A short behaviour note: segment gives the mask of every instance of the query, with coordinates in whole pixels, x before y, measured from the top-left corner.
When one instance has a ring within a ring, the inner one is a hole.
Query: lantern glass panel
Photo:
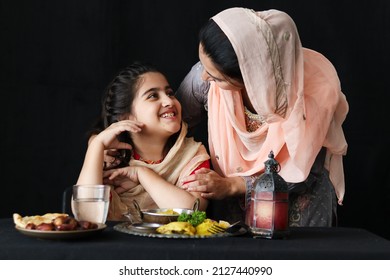
[[[273,227],[274,204],[274,202],[272,201],[261,201],[256,200],[251,202],[254,203],[254,215],[255,221],[254,228],[265,229],[272,229]]]
[[[277,230],[286,230],[288,227],[288,202],[277,202],[275,203],[274,220],[274,229]]]

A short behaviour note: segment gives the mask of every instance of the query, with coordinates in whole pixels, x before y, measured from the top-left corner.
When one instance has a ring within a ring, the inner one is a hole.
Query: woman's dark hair
[[[216,24],[214,20],[210,19],[201,29],[199,33],[199,41],[202,46],[205,53],[212,61],[217,69],[222,73],[232,79],[237,80],[241,82],[243,81],[242,75],[239,66],[237,56],[235,52],[231,43],[228,38],[218,25]]]
[[[142,75],[146,73],[153,72],[161,73],[156,67],[147,63],[135,62],[122,70],[121,70],[109,84],[106,89],[103,96],[102,105],[101,117],[90,132],[90,136],[97,134],[109,126],[113,123],[123,120],[131,114],[133,101],[142,81]],[[134,146],[129,132],[122,132],[118,137],[119,141],[128,143]],[[129,150],[120,151],[123,165],[127,165],[130,159],[131,154]],[[168,141],[170,144],[172,141]]]

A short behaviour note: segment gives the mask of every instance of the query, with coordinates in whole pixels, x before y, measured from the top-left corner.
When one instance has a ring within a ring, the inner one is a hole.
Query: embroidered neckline
[[[246,120],[246,128],[248,132],[253,132],[257,130],[265,121],[263,117],[257,114],[255,114],[251,112],[244,106],[245,111],[244,109]]]

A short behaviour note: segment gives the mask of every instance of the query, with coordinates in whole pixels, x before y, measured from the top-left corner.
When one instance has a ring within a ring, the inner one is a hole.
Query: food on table
[[[225,229],[229,227],[230,225],[228,222],[221,220],[218,222],[214,220],[210,219],[205,219],[204,222],[203,222],[196,227],[196,234],[199,235],[210,235],[214,234],[208,231],[213,225],[216,225]]]
[[[52,231],[56,229],[52,223],[42,223],[38,225],[36,225],[32,223],[28,224],[27,223],[26,229],[32,229],[44,231]]]
[[[64,231],[79,230],[94,229],[98,228],[98,224],[87,221],[78,221],[72,217],[67,214],[63,213],[48,213],[43,215],[27,216],[22,217],[20,214],[14,212],[13,217],[14,223],[19,227],[25,229],[47,231]]]
[[[178,215],[180,214],[172,209],[168,209],[164,211],[157,212],[157,214],[166,215]]]
[[[212,233],[208,231],[209,228],[214,225],[214,224],[226,229],[231,225],[228,222],[221,220],[218,222],[214,220],[205,217],[205,212],[199,211],[194,211],[195,216],[187,214],[183,215],[181,213],[181,219],[185,219],[188,221],[184,221],[172,222],[167,224],[159,227],[156,231],[162,234],[180,234],[195,235],[199,235],[203,236],[212,235]],[[195,226],[191,222],[197,223],[199,224]],[[198,223],[198,221],[202,220],[202,222]]]
[[[165,225],[161,226],[156,229],[157,232],[163,234],[182,234],[193,235],[196,233],[196,229],[188,222],[183,222],[177,221],[179,222],[171,222]]]
[[[80,226],[82,230],[83,229],[94,229],[98,228],[98,225],[96,223],[88,221],[78,221],[79,228]]]
[[[44,223],[51,223],[53,219],[57,218],[58,217],[68,217],[68,214],[60,213],[48,213],[43,215],[27,216],[22,217],[22,216],[14,212],[13,217],[14,223],[18,226],[25,229],[28,224],[32,224],[36,226],[41,224]]]
[[[188,222],[194,226],[195,227],[202,223],[206,218],[206,212],[204,211],[195,211],[191,214],[183,213],[179,215],[178,220],[179,221]]]

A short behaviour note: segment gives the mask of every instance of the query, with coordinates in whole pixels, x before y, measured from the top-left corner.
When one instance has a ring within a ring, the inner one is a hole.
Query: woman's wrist
[[[244,178],[242,177],[232,177],[228,179],[231,181],[231,188],[230,196],[235,197],[244,195],[246,191],[245,182]]]

